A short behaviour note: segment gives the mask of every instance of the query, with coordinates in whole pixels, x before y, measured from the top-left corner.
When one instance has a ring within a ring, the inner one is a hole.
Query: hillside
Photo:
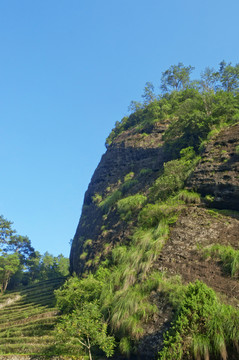
[[[42,356],[46,356],[52,353],[52,348],[55,342],[53,334],[53,330],[59,316],[59,313],[55,306],[55,301],[54,290],[60,287],[66,278],[59,278],[42,282],[24,288],[20,291],[14,292],[8,292],[0,297],[0,359],[28,359],[33,358],[38,359]]]
[[[71,271],[85,277],[92,272],[96,282],[99,278],[99,271],[106,271],[105,280],[99,283],[103,290],[96,297],[102,312],[119,344],[118,350],[124,357],[136,355],[142,359],[210,359],[238,359],[239,321],[239,241],[239,206],[239,100],[238,96],[223,91],[206,95],[192,89],[173,93],[161,99],[150,102],[143,108],[136,111],[116,125],[107,140],[107,149],[94,173],[85,196],[81,218],[73,241],[70,258]],[[191,302],[195,308],[187,309],[187,317],[183,312]],[[192,317],[186,328],[185,323],[191,311]],[[163,340],[167,330],[169,330],[167,342]],[[214,340],[220,332],[220,341]],[[229,326],[225,325],[225,312]],[[180,330],[176,327],[182,322]],[[196,295],[189,301],[192,294]]]

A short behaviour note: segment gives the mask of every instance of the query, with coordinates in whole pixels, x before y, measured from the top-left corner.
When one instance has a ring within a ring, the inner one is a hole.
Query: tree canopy
[[[164,72],[162,73],[161,82],[161,88],[164,92],[168,92],[172,90],[178,91],[184,89],[189,85],[190,81],[190,74],[194,69],[195,68],[190,65],[186,67],[183,63],[179,62],[178,65],[173,65],[168,69]]]

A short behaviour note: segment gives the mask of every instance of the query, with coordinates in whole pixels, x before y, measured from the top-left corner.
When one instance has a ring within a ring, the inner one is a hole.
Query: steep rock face
[[[161,126],[156,125],[148,135],[136,133],[132,129],[121,134],[107,150],[96,170],[86,192],[82,214],[72,245],[70,260],[72,272],[80,273],[97,265],[96,259],[101,260],[112,250],[117,243],[126,243],[130,241],[133,229],[138,220],[134,218],[130,224],[121,219],[114,205],[106,215],[98,204],[96,194],[100,195],[100,199],[104,199],[115,191],[121,189],[126,174],[133,173],[134,186],[123,197],[140,192],[148,196],[148,189],[159,175],[162,170],[164,162],[171,160],[163,145],[162,135],[166,128],[166,123]],[[153,269],[170,275],[178,275],[184,284],[199,279],[224,297],[226,302],[238,306],[239,302],[239,284],[237,279],[229,277],[223,270],[220,261],[211,258],[205,260],[202,250],[213,244],[230,245],[235,249],[239,249],[238,241],[239,227],[239,218],[237,213],[232,211],[222,212],[213,211],[202,205],[184,205],[179,213],[178,219],[170,228],[170,232],[161,252],[154,263]],[[222,131],[208,144],[199,163],[187,183],[187,188],[195,190],[212,202],[208,205],[218,209],[239,210],[239,157],[238,153],[239,139],[239,125],[237,124]],[[169,329],[173,314],[173,309],[163,292],[158,291],[151,294],[151,302],[157,306],[158,311],[147,322],[144,327],[144,334],[138,339],[137,348],[138,359],[152,359],[162,349],[164,332]],[[143,168],[150,170],[148,176],[144,177],[139,176]],[[230,359],[236,359],[232,354]]]
[[[239,294],[239,280],[226,275],[221,265],[220,261],[207,258],[204,258],[202,250],[214,244],[229,245],[236,249],[239,249],[238,235],[239,233],[239,217],[231,217],[230,214],[226,216],[210,210],[195,206],[190,206],[182,211],[177,221],[171,228],[170,235],[159,256],[154,268],[167,274],[180,276],[182,280],[185,284],[199,279],[227,299],[230,304],[238,306]],[[159,311],[150,322],[146,325],[144,336],[140,339],[138,347],[141,359],[152,359],[153,355],[162,349],[163,339],[163,335],[168,329],[173,316],[172,309],[166,299],[160,293],[154,295],[152,302],[157,305]],[[236,359],[237,357],[230,356],[231,359]]]
[[[201,160],[189,182],[188,185],[193,188],[204,196],[210,195],[211,202],[211,206],[220,209],[226,209],[239,210],[239,124],[237,124],[224,130],[207,146]]]
[[[87,191],[85,195],[81,218],[73,240],[70,257],[70,266],[71,272],[81,273],[84,269],[85,264],[89,257],[85,259],[80,258],[83,251],[83,245],[87,239],[93,240],[90,251],[92,255],[102,250],[103,243],[107,243],[107,239],[100,237],[104,224],[102,211],[93,200],[94,195],[97,194],[104,198],[115,190],[119,188],[120,184],[124,182],[124,176],[133,171],[135,179],[139,174],[141,169],[151,170],[150,178],[148,178],[147,183],[139,181],[135,185],[131,191],[136,192],[144,188],[154,181],[158,171],[162,166],[164,162],[168,160],[168,156],[164,153],[162,136],[167,126],[166,124],[158,124],[156,123],[150,134],[140,134],[130,130],[122,133],[112,145],[108,147],[93,175]],[[124,234],[124,230],[121,225],[114,223],[108,236],[112,242],[112,232],[117,235],[119,241]]]

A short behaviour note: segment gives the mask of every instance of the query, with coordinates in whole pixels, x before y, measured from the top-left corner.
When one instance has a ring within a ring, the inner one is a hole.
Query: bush
[[[197,280],[194,284],[190,283],[186,289],[184,298],[169,331],[166,335],[164,342],[164,347],[159,356],[159,360],[180,360],[185,358],[190,359],[209,359],[209,356],[213,355],[217,358],[227,359],[227,348],[235,344],[238,348],[239,338],[238,330],[239,326],[239,311],[228,305],[225,305],[219,302],[214,291],[201,282]]]

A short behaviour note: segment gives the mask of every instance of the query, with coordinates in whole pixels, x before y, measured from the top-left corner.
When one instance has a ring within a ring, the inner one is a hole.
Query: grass
[[[110,209],[122,196],[122,192],[120,190],[116,190],[111,194],[109,195],[103,200],[99,203],[99,207],[101,207],[102,208],[104,213],[107,213]]]
[[[207,257],[211,256],[212,257],[220,260],[224,271],[225,271],[225,273],[229,274],[233,277],[239,277],[239,250],[236,250],[230,246],[224,246],[219,244],[215,244],[205,249],[204,252],[205,256]]]
[[[147,199],[146,196],[139,194],[134,194],[136,195],[129,196],[125,198],[121,199],[117,201],[117,209],[119,213],[122,220],[126,221],[131,219],[133,213],[134,213],[141,209],[143,205]]]
[[[194,151],[192,147],[188,147],[180,151],[181,158],[174,160],[169,161],[164,164],[164,168],[162,173],[156,180],[150,190],[149,196],[150,200],[155,201],[164,201],[171,196],[175,195],[178,191],[183,189],[185,182],[188,177],[192,172],[199,161],[200,157],[196,156]]]
[[[177,194],[175,198],[182,201],[186,204],[198,204],[198,206],[201,202],[201,199],[200,194],[197,193],[193,191],[189,191],[184,189],[185,190],[182,190]]]

